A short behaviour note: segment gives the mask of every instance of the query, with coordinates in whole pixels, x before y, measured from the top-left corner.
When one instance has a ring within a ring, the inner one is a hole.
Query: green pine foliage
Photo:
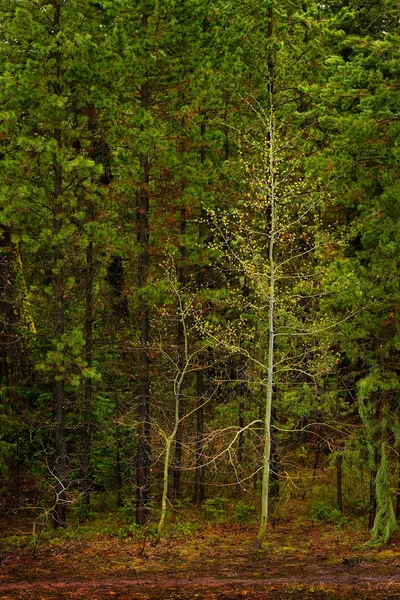
[[[273,138],[276,185],[274,355],[270,492],[274,511],[280,512],[279,494],[289,503],[291,494],[310,498],[309,482],[325,469],[342,468],[346,493],[352,495],[349,471],[357,471],[364,520],[369,516],[372,541],[385,543],[396,528],[400,433],[398,420],[399,288],[399,43],[398,7],[393,0],[316,3],[247,0],[234,4],[217,0],[61,1],[0,0],[0,325],[0,454],[7,492],[15,483],[18,464],[29,484],[40,488],[57,525],[66,526],[66,505],[91,512],[90,496],[107,496],[108,506],[119,505],[138,519],[159,518],[162,491],[164,510],[172,499],[213,497],[213,486],[229,485],[244,506],[260,505],[263,427],[270,340],[271,245],[270,150]],[[363,479],[367,470],[375,481],[371,498]],[[357,505],[354,497],[343,500],[339,509]]]

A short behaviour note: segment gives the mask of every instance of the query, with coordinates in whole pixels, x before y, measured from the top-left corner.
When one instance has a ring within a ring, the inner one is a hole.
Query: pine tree
[[[326,138],[317,164],[331,174],[332,201],[330,206],[337,214],[336,230],[343,249],[340,256],[332,265],[326,289],[332,294],[327,304],[330,311],[352,311],[355,316],[340,328],[340,349],[358,391],[358,403],[361,420],[365,428],[371,474],[370,525],[372,541],[387,541],[394,530],[396,522],[393,496],[391,492],[392,480],[398,467],[395,457],[397,442],[396,390],[398,376],[395,357],[398,349],[398,332],[396,307],[398,303],[398,215],[396,197],[398,190],[396,140],[398,136],[397,118],[399,103],[397,88],[398,64],[395,57],[399,34],[396,3],[386,1],[378,3],[336,2],[326,7],[327,14],[331,19],[332,28],[326,34],[330,40],[331,54],[320,69],[325,84],[312,87],[314,97],[319,96],[319,127]]]
[[[18,3],[2,2],[1,11],[4,27],[4,40],[1,48],[3,71],[1,87],[4,134],[9,141],[7,158],[4,162],[3,211],[19,234],[29,240],[30,247],[41,259],[41,278],[36,279],[44,289],[38,304],[45,305],[51,316],[49,321],[44,313],[40,314],[41,338],[45,335],[46,352],[41,361],[41,370],[52,390],[53,420],[51,426],[53,437],[53,464],[48,466],[54,479],[54,523],[56,527],[65,527],[69,480],[67,458],[66,426],[68,398],[79,381],[75,378],[86,364],[81,352],[84,344],[80,327],[69,310],[76,295],[77,270],[83,257],[79,237],[86,216],[84,199],[94,192],[101,171],[90,155],[86,108],[89,83],[97,76],[88,70],[89,63],[93,68],[98,27],[92,8],[82,1],[65,3],[55,0],[44,7],[23,1]],[[12,217],[7,204],[9,196],[13,198]]]

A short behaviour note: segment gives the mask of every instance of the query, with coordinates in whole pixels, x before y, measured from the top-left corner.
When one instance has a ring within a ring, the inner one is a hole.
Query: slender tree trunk
[[[271,106],[271,111],[268,140],[269,150],[268,165],[269,181],[265,183],[266,187],[266,194],[269,199],[270,216],[269,220],[269,282],[268,315],[269,332],[268,337],[267,374],[267,385],[265,405],[263,463],[261,508],[260,525],[255,546],[256,550],[260,548],[264,539],[268,520],[269,508],[270,459],[271,449],[271,418],[273,391],[274,375],[274,351],[275,331],[274,327],[275,311],[275,285],[276,281],[275,272],[275,259],[274,255],[275,245],[276,223],[275,188],[274,139],[273,114]],[[271,92],[271,103],[272,101],[272,90]]]
[[[336,470],[337,492],[337,502],[338,508],[341,513],[343,512],[343,506],[342,483],[342,472],[343,460],[343,456],[341,453],[337,455],[336,462]]]
[[[173,483],[173,491],[175,499],[179,499],[180,494],[181,478],[182,445],[181,431],[182,433],[180,422],[181,414],[180,412],[179,419],[179,424],[177,433],[175,437],[175,451],[174,460]],[[182,399],[180,399],[180,407],[181,403]]]
[[[139,355],[139,379],[138,392],[139,396],[137,442],[137,470],[136,523],[142,525],[147,522],[149,514],[151,453],[150,435],[150,361],[148,352],[150,340],[150,330],[149,307],[143,293],[147,285],[148,274],[150,261],[149,250],[149,198],[148,194],[149,172],[149,162],[147,154],[142,153],[140,157],[140,164],[142,171],[142,186],[138,196],[138,240],[141,249],[138,264],[138,281],[139,293],[142,294],[139,307],[140,350]],[[149,110],[149,84],[148,79],[141,87],[140,93],[141,97],[141,105],[144,110]],[[145,13],[142,20],[142,26],[146,29],[148,20]]]
[[[163,486],[161,510],[161,514],[157,530],[157,541],[159,541],[164,528],[166,515],[167,511],[168,489],[169,467],[171,450],[178,428],[180,416],[180,390],[178,389],[175,394],[175,414],[173,431],[167,439],[165,453],[163,475]]]
[[[276,222],[275,189],[274,123],[273,118],[274,78],[274,57],[271,51],[268,57],[268,83],[271,108],[268,136],[269,152],[268,164],[269,180],[266,184],[266,193],[270,201],[267,213],[267,227],[270,238],[269,245],[269,265],[270,273],[269,278],[268,319],[269,327],[267,365],[267,385],[264,422],[264,438],[261,509],[260,524],[255,546],[256,550],[261,548],[265,536],[268,519],[269,509],[270,458],[271,452],[271,418],[274,376],[274,352],[275,332],[274,328],[275,308],[275,258],[274,254],[275,248]],[[268,39],[273,36],[273,5],[268,8]]]
[[[369,506],[370,504],[369,515],[369,529],[371,530],[373,529],[376,515],[377,504],[376,491],[376,477],[377,473],[376,468],[370,470],[370,499]],[[374,450],[374,464],[378,466],[378,451],[376,447]]]
[[[129,309],[127,299],[124,295],[125,281],[123,263],[120,256],[113,255],[107,269],[107,280],[112,289],[112,305],[115,318],[115,327],[118,329],[123,327],[123,324],[129,320]],[[115,442],[116,446],[115,469],[117,488],[117,507],[123,506],[122,492],[123,480],[122,476],[121,453],[122,446],[119,421],[120,413],[120,404],[118,394],[116,387],[117,383],[110,380],[109,385],[111,388],[115,403],[115,415],[117,423],[115,429]],[[121,360],[124,361],[125,352],[121,352]]]
[[[117,494],[117,505],[119,508],[123,506],[124,502],[123,503],[122,491],[123,483],[122,476],[121,453],[121,442],[119,430],[119,426],[117,426],[116,435],[116,472]]]
[[[204,410],[203,406],[204,398],[204,379],[202,371],[198,371],[196,375],[196,391],[197,399],[196,422],[196,449],[195,472],[195,478],[194,501],[196,505],[200,505],[205,500],[205,487],[203,446],[204,428]]]
[[[53,212],[54,260],[53,269],[55,274],[53,279],[54,301],[54,344],[62,345],[65,326],[65,281],[64,266],[65,258],[60,239],[63,219],[62,189],[63,183],[62,170],[57,153],[62,150],[62,136],[60,127],[55,127],[53,136],[57,151],[53,156],[54,198]],[[65,383],[62,365],[57,365],[54,370],[53,389],[54,448],[55,453],[53,472],[55,480],[55,499],[53,515],[54,528],[65,528],[67,515],[67,499],[66,495],[67,479],[67,462],[65,432]],[[53,86],[55,96],[62,96],[62,90],[59,82],[61,78],[61,56],[58,49],[55,53],[56,71],[57,79]],[[59,33],[61,20],[61,7],[60,3],[54,3],[54,30],[55,34]]]
[[[203,450],[204,424],[204,410],[203,406],[204,400],[204,371],[201,367],[196,373],[196,394],[197,398],[196,419],[196,450],[195,471],[194,500],[196,505],[200,505],[203,501],[205,497],[205,487],[204,489],[205,476]],[[200,291],[204,286],[204,272],[201,266],[197,269],[197,287]],[[204,237],[204,223],[206,215],[204,210],[201,209],[199,229],[199,236],[200,242]],[[206,157],[206,150],[203,143],[200,149],[200,163],[204,164]],[[205,138],[206,125],[203,120],[200,127],[201,138]],[[203,32],[205,32],[207,27],[206,18],[203,23]]]
[[[279,477],[278,447],[275,433],[271,431],[271,456],[270,460],[271,464],[270,481],[270,497],[275,500],[279,499],[280,492]],[[271,419],[272,424],[276,419],[276,410],[272,406]]]
[[[53,391],[54,434],[55,452],[54,462],[55,492],[54,517],[54,528],[66,528],[67,506],[66,502],[67,470],[67,464],[65,434],[65,390],[64,375],[61,369],[54,372]],[[54,300],[55,304],[54,317],[54,342],[61,344],[65,328],[64,265],[65,256],[60,246],[59,236],[62,228],[62,204],[60,200],[62,192],[62,173],[56,157],[54,157],[53,165],[54,171],[54,194],[55,200],[53,229],[56,246],[54,253]],[[57,129],[54,135],[59,149],[61,146],[61,132]]]
[[[244,400],[240,398],[238,406],[238,423],[239,427],[238,448],[238,453],[237,458],[239,465],[242,464],[243,458],[244,436],[244,430],[243,432],[244,424]]]
[[[190,366],[191,357],[189,353],[189,340],[186,322],[186,317],[183,300],[180,294],[179,287],[179,281],[177,281],[177,297],[179,308],[180,321],[182,329],[182,344],[180,348],[180,359],[177,366],[177,371],[174,378],[173,390],[175,399],[174,420],[174,424],[172,432],[166,439],[166,444],[163,475],[163,485],[161,514],[157,531],[157,540],[159,540],[164,527],[167,509],[168,489],[170,454],[172,446],[177,434],[181,418],[181,397],[182,387],[188,370]]]
[[[313,466],[313,479],[315,478],[320,465],[321,449],[321,442],[318,440],[315,445],[315,458]]]
[[[181,482],[182,441],[182,433],[181,414],[179,414],[178,426],[175,438],[175,451],[174,460],[173,483],[174,498],[178,499],[180,494]],[[185,341],[184,336],[184,324],[179,321],[177,331],[177,345],[181,356],[183,354]],[[182,208],[180,217],[181,221],[180,226],[180,232],[181,236],[184,236],[186,232],[186,209]],[[185,283],[185,276],[183,268],[178,268],[178,282],[184,289]],[[184,260],[186,256],[186,249],[183,244],[181,247],[181,256]],[[179,398],[179,405],[180,413],[182,413],[182,398]],[[181,383],[180,390],[180,395],[182,390],[184,382]],[[181,369],[183,368],[183,364],[181,364]]]
[[[157,531],[157,541],[159,540],[164,528],[167,509],[170,454],[173,443],[176,437],[179,426],[181,415],[181,391],[186,372],[189,367],[188,338],[185,324],[183,306],[179,298],[181,319],[183,343],[182,351],[183,353],[183,358],[180,362],[180,367],[175,379],[174,384],[175,409],[174,412],[174,426],[171,434],[167,437],[164,463],[163,478],[163,487],[161,513]]]
[[[82,484],[83,502],[88,510],[90,507],[90,498],[92,483],[91,458],[92,418],[93,390],[93,383],[91,377],[85,377],[83,384],[83,424],[81,470],[82,468]],[[85,350],[85,358],[87,367],[91,369],[93,365],[93,324],[94,314],[93,281],[94,272],[93,263],[93,242],[89,241],[86,251],[85,297],[85,324],[84,328]]]
[[[400,453],[398,459],[399,466],[397,486],[397,490],[396,507],[396,519],[399,520],[400,520]]]

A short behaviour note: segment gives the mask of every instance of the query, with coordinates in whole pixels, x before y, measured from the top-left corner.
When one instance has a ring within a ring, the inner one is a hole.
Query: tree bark
[[[117,426],[116,435],[116,472],[117,494],[117,507],[120,508],[124,505],[122,494],[123,481],[122,476],[121,453],[121,442],[119,430],[119,426]],[[117,407],[117,412],[119,412],[118,409]]]
[[[397,489],[396,508],[396,519],[399,520],[400,520],[400,467],[399,470],[397,477],[398,477],[397,485]],[[399,468],[400,466],[400,454],[398,459],[399,463]]]
[[[54,467],[55,487],[54,528],[65,528],[67,513],[66,495],[67,477],[67,464],[65,434],[65,385],[63,372],[57,363],[54,374],[53,391],[54,437],[55,448]],[[64,290],[65,286],[64,275],[64,253],[60,246],[59,238],[62,227],[62,204],[60,200],[62,192],[62,178],[61,167],[58,163],[57,157],[54,157],[53,165],[54,171],[54,194],[55,198],[53,230],[56,246],[54,252],[54,301],[55,305],[54,314],[54,339],[55,345],[62,343],[65,325],[65,301]],[[61,130],[56,130],[54,135],[59,149],[61,146]]]
[[[369,516],[369,529],[371,530],[373,529],[375,520],[377,507],[376,488],[376,478],[377,472],[376,468],[370,470],[370,500],[369,505],[370,503]],[[379,456],[378,455],[378,451],[376,447],[374,450],[374,462],[375,466],[378,465]]]
[[[244,403],[243,399],[239,399],[238,408],[238,423],[239,427],[238,446],[238,452],[237,456],[238,464],[241,465],[243,460],[244,436],[244,430],[243,432],[244,424]]]
[[[182,396],[179,399],[179,419],[178,426],[175,438],[175,453],[174,460],[173,483],[173,490],[174,496],[177,500],[180,494],[181,482],[182,441],[182,433],[181,416],[183,407],[182,406]],[[180,321],[177,328],[177,345],[181,357],[183,355],[185,342],[184,337],[184,324]],[[184,236],[186,232],[186,220],[187,216],[186,209],[182,207],[180,217],[180,232],[181,236]],[[178,282],[184,290],[186,280],[183,266],[178,269]],[[184,260],[186,256],[186,248],[182,243],[181,248],[181,258]],[[184,381],[180,387],[180,396],[183,388]],[[183,368],[182,359],[181,362],[181,369]]]
[[[275,500],[279,499],[280,492],[279,477],[278,447],[277,442],[276,434],[271,431],[271,456],[270,491],[270,497]],[[276,410],[272,406],[271,415],[271,424],[276,420]]]
[[[194,494],[194,501],[196,505],[200,505],[205,498],[205,487],[204,489],[205,476],[203,450],[204,424],[204,411],[203,407],[204,397],[204,372],[201,367],[196,373],[196,394],[197,398],[196,417],[196,448],[195,471]],[[200,291],[204,286],[204,272],[201,266],[197,270],[197,287]],[[200,242],[204,237],[204,228],[205,212],[202,208],[200,215],[199,234]],[[203,143],[200,149],[200,163],[204,164],[206,157],[206,150]],[[206,123],[202,121],[200,127],[201,138],[204,139],[206,131]],[[207,22],[204,18],[203,25],[203,33],[207,28]]]
[[[82,476],[81,485],[83,497],[83,502],[87,509],[90,509],[90,497],[92,485],[91,454],[92,424],[93,384],[91,376],[84,378],[83,387],[83,417],[82,450],[81,464]],[[84,329],[85,351],[85,359],[87,368],[91,369],[93,365],[93,325],[94,313],[93,280],[94,273],[93,262],[93,242],[89,241],[86,251],[85,295],[85,322]]]
[[[147,522],[149,515],[150,489],[151,450],[150,437],[151,432],[150,423],[150,361],[148,351],[150,340],[150,324],[148,303],[144,295],[144,291],[147,285],[148,274],[150,261],[149,248],[149,197],[147,192],[149,180],[149,160],[147,154],[143,153],[140,156],[140,164],[142,171],[142,186],[138,195],[138,240],[141,249],[138,262],[138,286],[141,297],[139,307],[140,348],[139,353],[139,378],[138,393],[139,397],[137,439],[137,464],[136,481],[137,485],[136,504],[136,523],[142,525]],[[141,99],[141,105],[144,110],[149,110],[149,84],[148,79],[141,87],[140,93]],[[143,28],[147,27],[147,15],[144,13],[142,21]]]
[[[202,371],[198,371],[196,375],[196,392],[197,398],[196,421],[196,449],[195,474],[194,503],[199,506],[205,499],[205,487],[203,446],[204,428],[204,410],[203,406],[204,398],[204,379]]]
[[[336,462],[336,469],[337,491],[337,502],[338,508],[341,513],[343,512],[343,505],[342,482],[342,472],[343,460],[343,456],[341,453],[337,455]]]
[[[256,550],[261,548],[265,535],[269,512],[270,457],[271,453],[271,419],[274,377],[275,308],[275,286],[276,282],[275,269],[275,247],[276,225],[275,184],[275,160],[274,135],[272,103],[272,90],[270,90],[271,96],[271,110],[267,144],[269,151],[267,171],[269,175],[269,182],[266,186],[266,196],[269,200],[269,216],[267,215],[269,242],[268,258],[269,262],[269,284],[268,307],[268,327],[267,382],[264,422],[264,440],[261,508],[260,525],[255,545]]]

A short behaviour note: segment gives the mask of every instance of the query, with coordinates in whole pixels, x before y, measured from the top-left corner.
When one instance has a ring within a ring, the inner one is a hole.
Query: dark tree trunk
[[[195,472],[194,500],[196,505],[200,505],[203,501],[205,497],[204,483],[205,479],[203,449],[204,427],[204,371],[200,368],[196,374],[196,393],[197,397],[196,420],[196,449]],[[200,242],[204,239],[205,231],[205,221],[206,213],[202,208],[200,216],[199,233]],[[204,269],[200,266],[197,271],[197,287],[200,291],[204,286]],[[204,164],[206,157],[206,150],[203,143],[200,149],[200,163]],[[206,125],[203,120],[200,127],[201,138],[204,138],[206,131]],[[207,28],[207,19],[203,20],[203,33]]]
[[[371,469],[370,474],[370,499],[369,522],[369,529],[372,530],[374,524],[376,513],[376,471]]]
[[[244,424],[244,400],[240,398],[238,406],[238,421],[239,429],[238,446],[238,450],[237,459],[240,466],[243,460],[244,436],[244,430],[243,432]]]
[[[200,505],[205,500],[205,489],[204,485],[205,479],[204,474],[205,474],[203,450],[204,426],[204,410],[203,406],[204,400],[204,375],[202,371],[198,371],[196,377],[197,408],[196,413],[196,449],[195,472],[195,478],[194,501],[196,505]]]
[[[173,469],[173,490],[174,496],[177,500],[180,494],[181,482],[182,441],[182,426],[180,421],[179,423],[175,439],[174,471]],[[185,340],[184,339],[184,332],[182,323],[179,321],[177,331],[177,344],[180,355],[180,368],[183,368],[184,357],[183,356]],[[184,236],[186,232],[186,227],[187,211],[183,208],[180,215],[180,232],[181,236]],[[178,268],[178,274],[179,284],[184,288],[186,281],[184,267]],[[179,417],[180,419],[183,413],[182,396],[179,400]],[[181,258],[184,260],[186,256],[186,249],[184,245],[181,245]],[[182,395],[184,381],[180,389],[180,394]]]
[[[117,505],[119,508],[123,506],[122,490],[123,484],[122,477],[121,454],[121,441],[119,432],[117,427],[116,436],[116,472],[117,494]]]
[[[173,492],[175,499],[178,499],[180,495],[181,479],[181,472],[182,450],[182,429],[180,424],[176,433],[175,446],[174,465],[173,476]],[[179,407],[180,415],[180,419],[182,412],[181,403],[180,401]]]
[[[280,492],[279,477],[279,468],[278,453],[277,440],[275,432],[271,430],[271,448],[270,463],[271,467],[270,476],[270,498],[275,500],[279,499]],[[273,408],[271,414],[271,425],[276,419],[276,409]]]
[[[399,469],[398,475],[397,490],[396,510],[396,519],[399,520],[400,518],[400,467]],[[400,454],[399,456],[399,465],[400,463]]]
[[[55,491],[54,518],[54,528],[66,528],[67,506],[66,502],[67,472],[67,464],[65,434],[65,392],[64,373],[56,368],[54,373],[53,392],[54,433],[55,453],[54,461]],[[55,304],[54,317],[54,342],[61,344],[65,328],[64,263],[65,258],[58,239],[62,228],[62,205],[59,199],[62,193],[62,177],[61,166],[54,160],[54,194],[56,201],[54,208],[54,221],[53,230],[57,245],[54,251],[54,300]],[[59,147],[61,147],[61,131],[55,130],[55,138]]]
[[[83,503],[88,511],[90,508],[90,497],[93,483],[92,476],[91,456],[92,434],[93,386],[93,381],[91,377],[83,379],[83,418],[81,448],[81,490],[83,497]],[[90,239],[86,248],[85,256],[86,260],[85,279],[85,314],[84,325],[85,359],[87,367],[91,369],[93,365],[93,342],[94,300],[93,288],[94,278],[94,242]],[[112,179],[109,147],[105,140],[98,137],[98,123],[96,107],[92,104],[88,104],[87,111],[89,132],[92,138],[90,156],[98,164],[103,166],[103,173],[98,181],[102,185],[108,185]],[[124,295],[124,278],[122,262],[119,256],[114,256],[111,262],[108,266],[107,279],[112,286],[113,294],[114,311],[119,318],[123,319],[128,317],[128,307],[127,300]],[[88,222],[95,221],[95,213],[93,205],[90,201],[87,208]],[[76,144],[79,149],[81,144],[77,140]]]
[[[63,365],[56,365],[54,372],[53,388],[54,452],[55,501],[53,515],[55,528],[65,528],[67,516],[67,499],[66,495],[67,481],[67,462],[65,432],[65,385],[63,369],[57,367]],[[57,153],[53,158],[54,189],[53,232],[55,243],[53,268],[55,273],[53,281],[54,299],[54,345],[62,344],[65,326],[65,258],[64,251],[61,245],[60,236],[63,220],[62,188],[63,184],[62,167],[59,163]],[[55,58],[57,79],[53,86],[55,96],[62,96],[62,90],[59,82],[61,78],[61,57],[59,51],[55,51]],[[55,34],[59,33],[61,20],[61,4],[56,3],[54,7],[54,30]],[[53,132],[58,152],[62,149],[62,136],[60,127],[56,127]]]
[[[129,319],[129,313],[127,300],[124,295],[125,281],[123,263],[121,257],[114,255],[112,258],[107,270],[107,280],[111,286],[112,290],[113,306],[113,311],[116,318],[117,327],[123,326],[123,323]],[[121,453],[122,444],[118,424],[120,413],[120,407],[118,397],[118,392],[114,389],[113,393],[115,400],[115,411],[117,423],[115,430],[116,455],[115,468],[117,488],[117,507],[123,506],[122,492],[123,480],[122,476]]]
[[[137,437],[138,441],[137,456],[137,486],[136,519],[137,524],[146,524],[148,517],[148,508],[150,492],[150,468],[151,464],[150,431],[150,362],[148,352],[148,347],[150,339],[149,324],[149,309],[146,301],[141,301],[139,308],[140,344],[139,361],[139,389],[138,426]],[[149,263],[148,232],[148,222],[149,200],[144,188],[140,194],[139,215],[139,239],[142,249],[139,259],[138,277],[140,290],[146,286]],[[147,169],[147,161],[143,160],[143,166]]]
[[[127,321],[129,317],[129,313],[128,302],[124,292],[125,283],[123,263],[121,257],[117,255],[113,255],[107,270],[107,280],[112,289],[112,301],[113,311],[119,322]]]
[[[66,450],[65,437],[65,413],[64,404],[65,394],[63,381],[55,381],[53,389],[54,411],[54,429],[55,449],[54,474],[56,479],[55,488],[55,498],[53,518],[54,528],[66,528],[67,508],[66,488],[67,470]]]
[[[179,423],[175,438],[175,451],[174,458],[173,481],[173,493],[175,498],[178,499],[180,494],[181,476],[182,444],[182,428],[181,423]],[[182,353],[184,344],[182,323],[178,324],[177,340],[179,352]],[[182,399],[180,396],[179,401],[179,419],[181,419],[183,407],[182,406]],[[181,368],[183,367],[181,360]],[[181,389],[180,392],[181,395]]]
[[[370,503],[369,516],[369,529],[372,530],[374,525],[376,514],[377,505],[376,492],[376,478],[377,472],[375,468],[370,471]],[[378,451],[376,447],[374,450],[374,462],[376,467],[378,463]]]
[[[337,503],[339,511],[343,513],[343,505],[342,482],[342,474],[343,460],[343,456],[341,453],[337,455],[336,462],[336,470],[337,492]]]
[[[88,510],[90,507],[90,497],[92,485],[91,454],[92,420],[93,386],[92,377],[86,377],[83,383],[83,425],[81,466],[82,474],[81,483],[83,498],[83,502]],[[93,281],[94,272],[93,263],[93,242],[90,241],[86,249],[85,297],[85,324],[84,328],[85,348],[85,358],[87,367],[91,370],[93,363],[93,324],[94,314]]]
[[[140,301],[138,318],[140,333],[139,369],[139,378],[138,393],[139,397],[137,439],[137,475],[136,518],[136,523],[142,525],[147,522],[149,515],[150,489],[151,452],[150,437],[150,361],[149,357],[150,329],[148,301],[144,298],[143,292],[147,284],[149,266],[150,262],[149,251],[149,198],[148,194],[149,174],[149,162],[147,154],[140,154],[140,164],[142,171],[142,186],[138,196],[138,241],[141,249],[138,262],[138,281],[139,293],[143,293]],[[142,84],[140,92],[141,98],[141,105],[144,110],[149,110],[149,81]],[[146,29],[148,20],[147,15],[143,15],[142,26]]]

